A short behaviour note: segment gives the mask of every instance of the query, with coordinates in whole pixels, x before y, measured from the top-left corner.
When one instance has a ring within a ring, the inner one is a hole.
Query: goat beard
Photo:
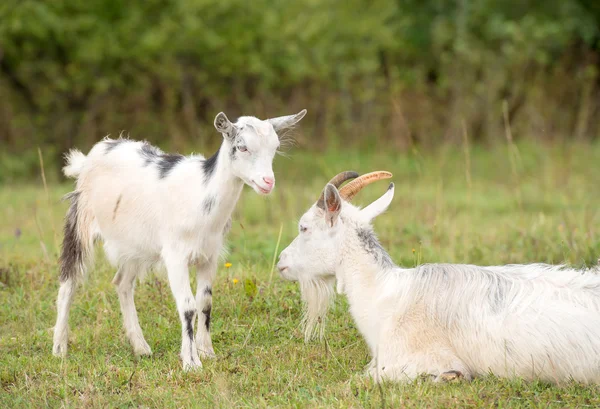
[[[327,313],[335,295],[334,287],[335,281],[335,277],[322,277],[305,281],[300,281],[300,285],[302,300],[304,304],[304,312],[302,320],[302,324],[304,331],[305,342],[308,342],[314,338],[322,339],[324,335]]]

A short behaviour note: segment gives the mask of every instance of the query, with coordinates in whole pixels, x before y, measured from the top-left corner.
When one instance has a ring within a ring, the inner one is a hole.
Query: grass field
[[[101,255],[73,304],[68,359],[61,360],[51,355],[57,288],[57,259],[66,204],[59,199],[73,187],[69,184],[51,184],[46,191],[41,183],[0,187],[0,407],[250,407],[419,408],[423,407],[498,408],[567,408],[600,407],[600,387],[570,383],[554,386],[543,383],[485,377],[473,381],[439,385],[423,381],[407,385],[385,384],[380,388],[362,374],[369,359],[368,352],[351,319],[343,296],[337,299],[329,320],[325,342],[304,343],[300,326],[301,304],[297,285],[283,281],[272,270],[280,229],[282,250],[296,235],[296,220],[311,205],[330,176],[348,168],[363,172],[384,168],[393,172],[397,193],[388,213],[377,219],[375,226],[383,244],[400,266],[439,261],[484,264],[542,262],[593,266],[600,255],[600,145],[526,146],[483,149],[440,148],[433,153],[420,152],[398,155],[391,152],[336,152],[320,155],[292,150],[290,158],[276,157],[277,187],[272,195],[264,199],[245,187],[229,237],[230,255],[220,263],[214,290],[212,337],[218,360],[204,362],[203,370],[184,374],[179,361],[180,325],[167,281],[154,275],[138,286],[136,298],[141,324],[154,356],[136,360],[123,331],[117,296],[110,283],[114,272]],[[385,191],[388,183],[380,182],[362,192],[354,201],[365,205]]]

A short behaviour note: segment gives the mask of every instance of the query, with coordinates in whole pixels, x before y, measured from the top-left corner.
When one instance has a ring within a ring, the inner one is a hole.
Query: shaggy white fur
[[[300,218],[298,237],[281,254],[278,266],[283,278],[300,281],[307,309],[307,338],[312,334],[315,323],[323,320],[331,293],[326,290],[307,292],[307,288],[322,288],[323,284],[313,287],[310,282],[330,283],[335,276],[338,291],[348,296],[351,313],[372,354],[369,373],[377,380],[409,381],[422,374],[430,374],[440,381],[458,373],[467,379],[490,372],[500,376],[512,376],[556,382],[572,379],[585,383],[600,382],[600,277],[591,270],[579,271],[560,266],[537,264],[481,267],[471,265],[429,264],[407,269],[397,267],[379,243],[371,227],[371,220],[387,209],[394,195],[393,183],[381,198],[362,210],[341,199],[335,186],[328,184],[324,190],[325,208],[315,205]]]

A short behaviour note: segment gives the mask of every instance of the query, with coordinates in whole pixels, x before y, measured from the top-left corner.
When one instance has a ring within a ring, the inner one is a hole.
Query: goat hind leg
[[[75,277],[71,277],[61,282],[58,294],[57,305],[57,321],[54,329],[53,346],[53,355],[60,357],[65,357],[67,353],[68,337],[68,324],[69,314],[77,284]]]
[[[113,280],[119,299],[126,334],[134,351],[134,354],[140,356],[148,356],[152,354],[151,348],[144,338],[135,306],[134,295],[135,284],[137,275],[141,272],[141,265],[131,261],[122,265],[117,272]]]

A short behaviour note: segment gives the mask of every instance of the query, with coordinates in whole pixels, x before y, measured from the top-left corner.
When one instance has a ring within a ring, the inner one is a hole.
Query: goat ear
[[[308,112],[304,109],[298,113],[294,115],[283,116],[275,118],[270,119],[266,120],[271,123],[276,133],[277,132],[291,127],[301,120],[305,115]]]
[[[331,184],[327,184],[324,194],[325,214],[327,224],[331,227],[335,224],[341,211],[342,201],[338,191],[336,187]]]
[[[221,112],[215,117],[214,124],[215,128],[222,134],[227,137],[231,137],[233,134],[234,126],[223,112]]]
[[[394,183],[390,183],[387,192],[378,199],[363,209],[359,212],[369,221],[373,219],[378,216],[386,210],[390,204],[393,198],[394,194]]]

